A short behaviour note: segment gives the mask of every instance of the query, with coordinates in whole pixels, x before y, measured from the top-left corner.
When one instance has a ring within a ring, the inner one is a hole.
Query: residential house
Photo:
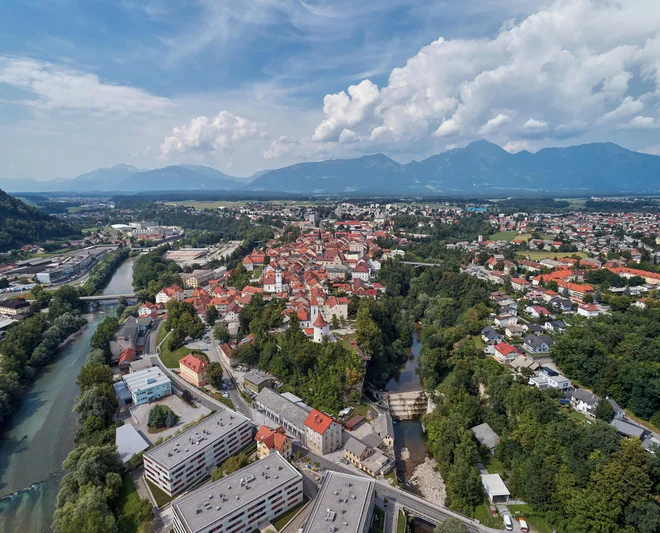
[[[526,313],[527,313],[534,318],[546,318],[551,316],[549,311],[544,307],[536,305],[531,306],[527,306],[525,309]]]
[[[514,360],[517,356],[521,354],[515,347],[505,342],[502,342],[494,346],[494,355],[500,362],[505,363],[509,363]]]
[[[578,306],[577,313],[579,315],[588,318],[592,318],[596,317],[601,314],[606,314],[606,311],[600,307],[596,305],[590,304],[581,304]]]
[[[266,375],[256,372],[249,372],[244,375],[243,387],[248,391],[256,395],[260,393],[265,387],[272,387],[273,379]]]
[[[183,289],[177,285],[173,285],[163,289],[156,294],[156,304],[166,304],[170,299],[174,299],[180,302],[184,300],[185,297]]]
[[[378,476],[386,473],[391,464],[391,460],[380,451],[370,447],[354,437],[350,437],[343,449],[343,458],[361,470],[372,476]]]
[[[505,329],[505,334],[508,338],[512,339],[521,337],[524,332],[524,330],[521,326],[515,325],[511,325],[513,326],[507,326]]]
[[[483,329],[481,333],[481,337],[484,343],[491,345],[497,344],[502,340],[498,332],[491,326],[487,326],[487,327]]]
[[[548,335],[527,335],[523,341],[523,346],[525,350],[529,353],[537,354],[542,353],[548,353],[552,347],[554,343],[553,339]]]
[[[600,401],[600,398],[591,392],[584,389],[575,389],[565,393],[566,398],[570,401],[570,405],[574,410],[579,412],[590,418],[595,419],[597,406]]]
[[[504,327],[512,325],[517,325],[518,321],[518,317],[514,315],[508,314],[502,314],[504,315],[499,315],[495,317],[494,322],[497,327]]]
[[[531,287],[531,283],[526,280],[522,278],[517,278],[517,277],[511,279],[511,285],[513,289],[514,290],[518,292],[523,292],[530,288]]]
[[[22,298],[12,299],[0,300],[0,314],[3,315],[13,316],[21,314],[25,312],[29,309],[30,304],[26,300]]]
[[[523,355],[520,355],[513,360],[509,363],[512,368],[518,372],[521,372],[524,368],[528,369],[532,371],[537,371],[540,367],[539,363],[538,363],[531,358]]]
[[[536,373],[533,377],[529,378],[529,384],[540,389],[553,388],[560,390],[568,390],[571,386],[571,380],[567,378],[555,371],[547,367],[541,367],[540,371]]]
[[[385,411],[378,416],[373,422],[373,426],[376,433],[382,440],[382,443],[389,448],[394,447],[394,431],[392,418],[389,411]]]
[[[116,362],[122,352],[129,348],[136,350],[138,333],[139,333],[137,319],[134,317],[130,316],[120,326],[113,336],[109,344],[112,357],[112,361]]]
[[[257,455],[259,459],[263,459],[272,453],[278,453],[287,459],[291,457],[292,453],[292,441],[286,435],[286,431],[281,426],[275,429],[270,428],[262,424],[258,430],[255,437],[257,444]]]
[[[179,360],[179,372],[181,377],[196,387],[200,387],[206,385],[208,381],[207,374],[207,362],[196,356],[190,353],[183,358]]]
[[[567,325],[564,321],[560,320],[554,320],[552,321],[548,321],[543,325],[543,329],[553,332],[558,333],[562,333],[566,331]]]
[[[478,442],[492,453],[497,445],[500,441],[500,438],[487,423],[483,423],[478,425],[471,428],[471,431]]]
[[[312,410],[307,417],[304,423],[305,427],[305,441],[308,447],[312,450],[323,455],[331,452],[338,448],[342,445],[342,428],[340,424],[328,415],[316,410]]]

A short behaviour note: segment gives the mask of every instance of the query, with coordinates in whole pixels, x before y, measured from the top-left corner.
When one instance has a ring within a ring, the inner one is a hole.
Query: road
[[[454,512],[446,508],[439,506],[411,493],[392,486],[386,482],[376,479],[376,490],[380,497],[387,498],[393,504],[404,508],[411,514],[416,515],[432,523],[437,523],[452,518],[457,518],[462,521],[470,533],[493,533],[501,531],[486,527],[463,515]],[[151,359],[158,366],[172,379],[174,387],[180,392],[186,388],[200,404],[210,409],[216,409],[223,404],[211,398],[183,380],[169,369],[165,368],[157,354],[156,338],[160,323],[148,333],[145,345]],[[253,415],[252,411],[238,391],[229,366],[220,352],[216,342],[213,338],[208,352],[209,360],[222,363],[226,378],[232,382],[233,386],[228,391],[236,410],[245,416],[252,419]],[[347,465],[338,464],[322,456],[316,455],[297,443],[294,443],[294,452],[298,449],[303,457],[307,456],[313,464],[317,462],[322,468],[354,475],[360,475],[373,479],[360,471]],[[313,481],[305,476],[306,480],[305,494],[312,493],[317,489],[313,485]]]
[[[472,519],[443,507],[435,505],[422,498],[411,493],[392,486],[386,482],[375,478],[376,490],[379,495],[387,497],[392,502],[404,508],[413,514],[416,514],[430,522],[437,523],[452,518],[460,519],[471,533],[480,533],[501,532],[500,530],[489,528],[477,523]],[[302,456],[307,456],[313,464],[318,462],[322,468],[354,475],[360,475],[373,479],[355,468],[338,464],[314,453],[299,445],[294,445],[295,449],[300,451]]]

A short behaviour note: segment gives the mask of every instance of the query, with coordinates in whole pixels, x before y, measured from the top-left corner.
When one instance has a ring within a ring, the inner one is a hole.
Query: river
[[[51,531],[51,523],[61,476],[61,463],[73,448],[77,426],[72,408],[79,391],[75,380],[90,350],[89,342],[97,326],[108,314],[114,312],[115,304],[104,306],[90,314],[88,324],[79,335],[62,348],[55,361],[43,369],[24,397],[9,427],[2,436],[0,443],[0,533],[46,533]],[[131,293],[133,259],[129,259],[117,269],[103,294]]]
[[[417,420],[401,420],[394,423],[395,443],[395,449],[397,460],[397,476],[401,479],[410,479],[417,465],[423,462],[428,454],[421,422],[418,418]],[[418,331],[414,330],[411,348],[411,355],[401,367],[398,373],[386,386],[387,392],[408,392],[423,389],[418,371],[421,342]],[[409,454],[409,458],[405,460],[401,459],[401,451],[405,447]]]

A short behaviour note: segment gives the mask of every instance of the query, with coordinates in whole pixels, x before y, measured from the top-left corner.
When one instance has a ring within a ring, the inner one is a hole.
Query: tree
[[[207,307],[206,314],[206,320],[209,326],[213,327],[215,323],[219,317],[219,313],[217,309],[214,305],[210,305]]]
[[[86,361],[86,365],[98,364],[103,365],[107,364],[106,356],[103,350],[97,349],[93,349],[87,356]]]
[[[594,301],[594,296],[591,294],[588,293],[584,295],[583,300],[584,303],[593,303]]]
[[[150,410],[148,420],[148,427],[153,428],[173,427],[178,422],[178,417],[169,407],[162,405],[156,405]]]
[[[463,523],[459,519],[455,518],[451,518],[439,523],[434,530],[434,533],[467,533],[467,529]]]
[[[221,364],[216,362],[210,362],[207,367],[207,376],[210,382],[216,389],[220,389],[223,383],[223,368]]]
[[[108,365],[95,363],[90,365],[86,365],[81,368],[77,381],[78,386],[82,392],[94,386],[105,384],[112,386],[113,380],[113,373]]]
[[[615,415],[614,410],[610,402],[606,399],[601,399],[596,406],[595,415],[597,419],[602,420],[609,423]]]
[[[194,398],[193,396],[188,389],[184,389],[181,396],[183,400],[187,403],[192,404],[194,403]]]
[[[231,338],[226,323],[222,322],[215,325],[213,332],[214,338],[218,341],[222,343],[228,342]]]
[[[82,392],[77,398],[74,410],[77,414],[78,424],[82,427],[90,416],[95,416],[100,420],[104,427],[108,427],[111,424],[113,416],[117,408],[117,401],[112,386],[104,385],[95,385]]]

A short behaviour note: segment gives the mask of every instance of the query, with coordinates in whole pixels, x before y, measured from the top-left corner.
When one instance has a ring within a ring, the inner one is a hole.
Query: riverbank
[[[409,481],[417,488],[424,498],[437,504],[444,506],[446,497],[446,491],[444,481],[437,469],[437,464],[435,460],[427,456],[424,461],[415,468],[413,475]]]

